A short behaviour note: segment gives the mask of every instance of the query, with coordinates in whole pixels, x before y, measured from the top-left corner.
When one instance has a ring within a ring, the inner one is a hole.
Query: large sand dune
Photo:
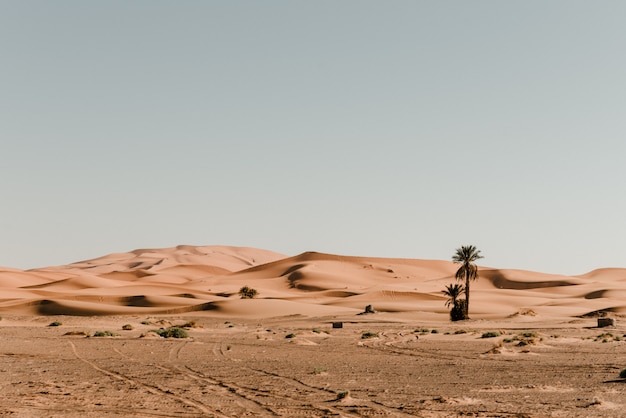
[[[447,319],[444,297],[441,292],[445,285],[454,281],[454,274],[458,266],[449,261],[353,257],[309,252],[293,257],[258,249],[220,246],[180,246],[166,249],[144,249],[110,255],[67,265],[23,271],[11,268],[0,268],[0,312],[34,315],[77,315],[170,314],[190,312],[211,316],[250,317],[260,318],[299,314],[309,316],[361,313],[368,304],[379,312],[391,312],[415,317],[426,316]],[[626,312],[626,269],[614,268],[599,269],[579,276],[565,276],[518,270],[499,269],[480,266],[480,279],[472,285],[471,317],[475,319],[493,319],[520,316],[567,317],[588,315],[599,311]],[[256,300],[240,300],[238,290],[243,286],[252,287],[260,293]]]
[[[2,372],[0,414],[31,417],[249,417],[446,417],[455,416],[494,417],[624,417],[626,379],[618,379],[626,352],[626,333],[620,313],[626,311],[626,269],[600,269],[576,277],[480,266],[480,279],[473,284],[469,321],[450,322],[441,289],[453,281],[458,266],[448,261],[350,257],[309,252],[293,257],[251,248],[181,246],[174,248],[137,250],[61,266],[29,270],[0,268],[0,368]],[[160,338],[155,331],[166,326],[186,327],[189,338]],[[609,310],[617,323],[600,330],[591,315]],[[260,292],[256,299],[241,299],[237,291],[246,285]],[[372,305],[377,313],[361,316],[366,306]],[[334,329],[334,322],[342,322],[343,328]]]

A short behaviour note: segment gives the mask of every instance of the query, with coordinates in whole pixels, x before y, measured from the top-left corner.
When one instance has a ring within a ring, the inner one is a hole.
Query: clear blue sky
[[[135,248],[217,244],[259,247],[291,255],[310,250],[350,255],[449,259],[457,246],[474,243],[485,255],[482,265],[577,275],[599,267],[626,267],[626,24],[626,2],[620,1],[274,1],[0,1],[0,184],[0,265],[27,268],[56,265]]]

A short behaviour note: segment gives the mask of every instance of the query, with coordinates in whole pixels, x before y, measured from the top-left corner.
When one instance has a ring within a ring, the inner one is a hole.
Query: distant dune
[[[219,246],[179,246],[165,249],[144,249],[115,254],[62,266],[35,269],[26,271],[10,268],[0,268],[0,312],[29,315],[75,315],[80,316],[142,314],[171,314],[191,312],[202,315],[232,317],[273,317],[298,314],[308,316],[355,315],[363,311],[366,305],[372,305],[377,312],[388,312],[412,318],[425,316],[447,320],[447,311],[441,291],[445,285],[454,281],[454,274],[458,266],[449,261],[354,257],[308,252],[292,257],[260,249]],[[626,269],[614,268],[600,269],[578,276],[565,276],[526,271],[480,267],[478,280],[473,284],[470,314],[473,319],[515,318],[528,321],[535,317],[573,317],[593,314],[599,311],[626,312]],[[255,300],[239,299],[238,291],[244,285],[258,290],[259,294]]]

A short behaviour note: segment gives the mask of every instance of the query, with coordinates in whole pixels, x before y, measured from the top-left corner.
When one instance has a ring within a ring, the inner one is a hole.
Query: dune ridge
[[[203,315],[237,317],[270,317],[296,314],[310,316],[354,315],[362,312],[365,306],[372,305],[376,311],[418,317],[426,314],[447,320],[447,311],[441,291],[445,285],[454,282],[454,274],[458,266],[449,261],[391,258],[360,257],[308,252],[291,257],[270,251],[245,247],[179,245],[171,248],[157,249],[139,249],[123,253],[116,253],[67,265],[27,270],[0,267],[0,312],[35,315],[72,315],[83,316],[195,312]],[[480,266],[479,271],[480,278],[472,286],[471,318],[482,319],[514,317],[521,312],[531,312],[536,316],[568,317],[590,315],[600,311],[626,313],[626,268],[604,268],[576,276],[568,276]],[[254,300],[241,300],[237,292],[243,285],[257,289],[259,296]]]

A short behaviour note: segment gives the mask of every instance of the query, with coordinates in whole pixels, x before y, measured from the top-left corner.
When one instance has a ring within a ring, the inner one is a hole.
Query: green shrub
[[[312,373],[318,375],[326,372],[328,370],[324,367],[315,367]]]
[[[522,332],[521,335],[526,338],[537,338],[538,336],[539,335],[535,332]]]
[[[500,333],[496,331],[490,331],[482,334],[481,338],[492,338],[500,336]]]
[[[240,288],[239,292],[238,292],[242,300],[243,299],[251,299],[257,296],[259,292],[255,289],[251,288],[247,286],[243,286],[245,287]]]
[[[183,328],[177,327],[171,327],[167,328],[161,328],[157,330],[153,330],[153,332],[157,333],[160,337],[165,338],[189,338],[188,333]]]
[[[51,322],[48,326],[53,327],[61,326],[62,324],[62,323],[58,321],[53,321],[55,322]]]
[[[453,333],[457,335],[459,334],[463,334],[467,333],[467,331],[462,329],[461,330],[457,330]]]
[[[379,334],[374,332],[366,331],[361,335],[361,339],[378,338],[379,338]]]
[[[122,326],[122,329],[125,330],[132,330],[135,328],[130,324],[126,324]]]

